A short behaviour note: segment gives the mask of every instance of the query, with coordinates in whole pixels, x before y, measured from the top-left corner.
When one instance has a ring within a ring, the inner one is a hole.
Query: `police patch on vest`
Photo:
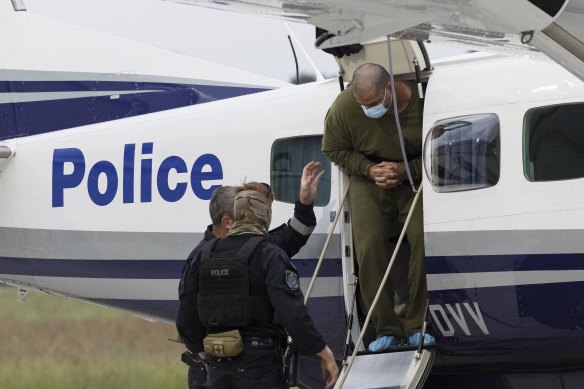
[[[285,274],[286,282],[290,290],[294,291],[298,290],[299,286],[299,280],[297,275],[294,271],[286,270]]]
[[[210,273],[211,277],[218,277],[225,276],[229,276],[229,269],[227,268],[225,269],[214,269],[210,270]]]

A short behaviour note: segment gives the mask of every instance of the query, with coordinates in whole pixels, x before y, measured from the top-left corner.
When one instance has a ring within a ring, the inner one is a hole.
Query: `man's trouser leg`
[[[407,238],[411,248],[411,253],[409,261],[409,271],[408,275],[409,291],[409,305],[404,324],[406,335],[420,330],[423,320],[426,307],[427,295],[425,264],[423,209],[422,198],[420,197],[415,207],[408,226],[406,230]],[[410,186],[402,186],[396,190],[396,198],[399,208],[399,219],[403,223],[406,219],[415,195],[412,191]]]
[[[372,182],[353,178],[349,191],[349,196],[355,253],[359,267],[359,284],[365,308],[368,312],[387,269],[391,254],[389,245],[390,221],[396,210],[387,199],[387,194],[384,189],[379,188]],[[402,325],[394,310],[394,295],[393,286],[389,277],[384,289],[383,289],[372,316],[373,323],[375,324],[377,337],[388,335],[403,335]]]

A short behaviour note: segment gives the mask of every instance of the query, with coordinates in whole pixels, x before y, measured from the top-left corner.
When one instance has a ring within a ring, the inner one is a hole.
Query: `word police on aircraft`
[[[52,171],[52,207],[64,207],[64,193],[66,189],[71,189],[79,187],[87,176],[87,191],[90,198],[95,205],[104,206],[110,204],[116,196],[121,185],[123,203],[135,203],[136,148],[135,144],[124,145],[122,173],[120,173],[112,162],[105,160],[99,161],[92,165],[86,177],[86,159],[81,149],[75,148],[55,149],[53,154]],[[156,187],[161,198],[168,202],[175,202],[181,199],[185,195],[189,181],[192,191],[197,198],[204,200],[210,199],[212,193],[219,185],[203,186],[204,181],[219,180],[223,178],[223,170],[220,160],[213,154],[204,154],[196,158],[190,169],[190,180],[187,179],[189,171],[187,164],[184,159],[175,155],[166,157],[154,172],[152,160],[149,156],[153,155],[154,143],[142,143],[141,148],[141,156],[139,171],[139,179],[140,203],[152,202],[153,172],[156,179]],[[173,170],[179,178],[177,183],[172,187],[168,180]],[[105,178],[106,186],[100,190],[99,180],[102,174]]]

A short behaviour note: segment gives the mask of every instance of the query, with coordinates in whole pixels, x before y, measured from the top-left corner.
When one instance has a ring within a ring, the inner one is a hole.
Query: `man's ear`
[[[234,223],[234,219],[232,218],[228,215],[223,215],[222,219],[221,220],[221,224],[225,229],[230,230],[232,227]]]

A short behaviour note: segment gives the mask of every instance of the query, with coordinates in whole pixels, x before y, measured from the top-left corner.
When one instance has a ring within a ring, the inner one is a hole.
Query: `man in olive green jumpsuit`
[[[326,116],[322,150],[331,161],[344,169],[352,178],[349,191],[356,256],[359,266],[359,285],[365,308],[369,310],[393,252],[390,247],[390,225],[395,218],[404,223],[415,195],[408,181],[393,112],[393,104],[397,104],[409,168],[417,188],[422,179],[422,120],[420,116],[419,101],[414,83],[397,81],[391,86],[388,72],[377,64],[364,64],[355,70],[352,84],[335,99]],[[418,344],[427,298],[424,262],[422,203],[418,201],[406,232],[411,248],[408,279],[409,291],[408,309],[403,324],[394,311],[394,289],[389,279],[372,316],[376,329],[377,339],[369,345],[370,351],[384,351],[399,345],[405,336],[410,344]],[[392,101],[391,92],[393,86],[396,93],[396,102]],[[428,334],[423,342],[429,343],[434,340]]]

